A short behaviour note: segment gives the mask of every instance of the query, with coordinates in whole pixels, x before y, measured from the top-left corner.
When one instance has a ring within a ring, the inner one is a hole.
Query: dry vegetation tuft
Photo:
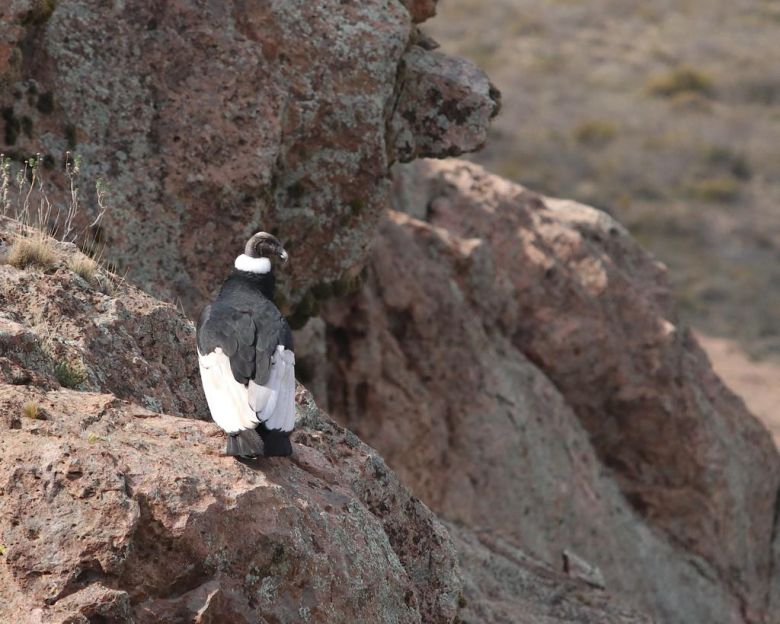
[[[98,177],[94,187],[92,217],[84,219],[84,195],[80,187],[81,163],[79,157],[66,152],[62,178],[56,185],[49,177],[54,173],[45,174],[44,169],[51,169],[46,164],[50,156],[43,158],[39,155],[27,158],[22,163],[0,154],[0,213],[11,220],[13,239],[5,261],[18,269],[35,266],[46,269],[55,265],[63,254],[58,251],[58,241],[77,243],[85,253],[68,253],[67,266],[75,273],[94,286],[99,286],[104,293],[114,296],[116,281],[123,281],[111,274],[103,257],[105,246],[101,221],[108,209],[109,187],[103,180]],[[56,203],[49,199],[49,191],[57,186],[64,191],[64,201]]]
[[[720,176],[696,180],[690,184],[689,190],[692,197],[703,201],[721,203],[731,203],[735,201],[739,198],[742,188],[740,181],[734,177],[726,176]]]
[[[595,147],[600,147],[605,145],[612,141],[618,134],[618,127],[613,121],[595,119],[581,122],[574,129],[574,137],[578,143],[588,146]]]
[[[91,258],[83,254],[76,254],[71,257],[68,263],[68,268],[81,277],[87,282],[91,284],[96,283],[98,270],[98,263]]]
[[[18,236],[12,245],[8,255],[7,263],[19,269],[34,265],[46,269],[52,267],[55,263],[57,259],[54,240],[42,234],[35,234],[29,237]]]
[[[39,406],[36,402],[32,401],[26,401],[22,407],[22,415],[26,418],[35,420],[42,419],[43,414]]]
[[[694,93],[709,96],[714,95],[714,81],[709,75],[702,71],[688,66],[682,66],[663,74],[652,77],[646,84],[646,89],[650,94],[663,97],[673,97],[685,93]]]

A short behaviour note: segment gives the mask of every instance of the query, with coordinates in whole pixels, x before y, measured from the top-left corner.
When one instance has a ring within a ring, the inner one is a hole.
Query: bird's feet
[[[261,425],[257,430],[263,441],[265,457],[284,456],[290,456],[292,453],[292,446],[289,438],[290,432],[286,432],[278,430],[271,430],[267,429]]]

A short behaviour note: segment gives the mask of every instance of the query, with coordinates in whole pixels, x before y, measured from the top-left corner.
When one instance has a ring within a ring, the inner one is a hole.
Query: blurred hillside
[[[486,149],[470,158],[498,173],[546,193],[570,197],[602,208],[617,216],[643,244],[668,265],[682,312],[701,333],[737,341],[750,357],[780,361],[780,38],[780,3],[763,0],[661,1],[639,5],[618,0],[493,0],[441,0],[437,17],[424,28],[447,52],[469,57],[485,69],[503,93],[503,111],[494,123]]]

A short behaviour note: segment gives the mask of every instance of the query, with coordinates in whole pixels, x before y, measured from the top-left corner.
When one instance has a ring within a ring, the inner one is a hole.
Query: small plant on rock
[[[104,441],[104,440],[105,439],[98,435],[93,432],[89,432],[87,436],[87,442],[90,444],[95,444],[99,442]]]
[[[25,268],[32,265],[47,269],[55,264],[57,257],[54,245],[54,241],[45,235],[34,234],[29,237],[18,237],[11,246],[7,260],[9,264],[19,269]]]
[[[23,404],[22,410],[22,415],[26,418],[30,419],[37,420],[42,418],[42,412],[39,406],[36,402],[32,401],[28,401]]]
[[[56,364],[54,370],[56,376],[60,384],[64,387],[73,389],[86,381],[87,377],[87,373],[83,363],[76,361],[69,361],[63,360]]]
[[[87,282],[91,284],[95,283],[98,269],[98,265],[96,261],[86,255],[80,254],[75,255],[69,260],[68,265],[71,271],[72,271],[81,277]]]

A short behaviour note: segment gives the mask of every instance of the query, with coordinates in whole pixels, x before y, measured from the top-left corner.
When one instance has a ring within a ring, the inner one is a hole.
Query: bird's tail
[[[261,438],[254,429],[248,429],[233,433],[228,433],[225,455],[247,458],[253,458],[263,454],[263,443]]]

